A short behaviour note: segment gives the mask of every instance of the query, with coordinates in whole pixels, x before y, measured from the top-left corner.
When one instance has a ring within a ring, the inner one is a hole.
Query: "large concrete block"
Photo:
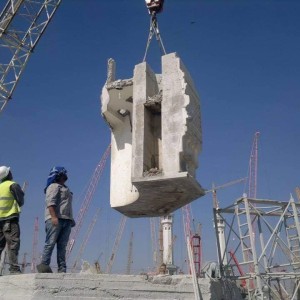
[[[146,62],[135,65],[133,79],[115,80],[115,65],[113,61],[109,60],[108,79],[102,90],[102,114],[112,130],[111,189],[110,203],[113,208],[130,217],[155,216],[166,215],[200,197],[206,194],[195,178],[195,173],[198,166],[198,156],[201,150],[202,142],[200,107],[200,100],[191,78],[181,60],[174,52],[162,57],[162,74],[155,74]]]

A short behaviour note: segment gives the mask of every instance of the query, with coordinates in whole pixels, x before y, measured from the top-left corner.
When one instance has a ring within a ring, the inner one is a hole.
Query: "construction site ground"
[[[132,299],[195,299],[193,287],[192,277],[188,275],[177,275],[173,276],[165,275],[150,276],[146,275],[120,275],[73,273],[54,273],[50,274],[28,274],[0,276],[0,300],[34,300],[41,299],[45,300],[50,299],[62,300],[73,299]],[[234,282],[202,278],[198,280],[201,300],[237,300],[242,299],[240,292]]]

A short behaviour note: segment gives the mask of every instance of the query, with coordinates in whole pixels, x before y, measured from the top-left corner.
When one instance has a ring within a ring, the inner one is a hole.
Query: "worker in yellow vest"
[[[20,245],[20,238],[19,215],[21,210],[20,208],[24,203],[24,193],[21,188],[20,185],[13,181],[13,177],[9,167],[4,166],[0,166],[0,256],[6,245],[7,245],[8,262],[10,266],[9,268],[10,274],[22,274],[18,262],[18,256]]]

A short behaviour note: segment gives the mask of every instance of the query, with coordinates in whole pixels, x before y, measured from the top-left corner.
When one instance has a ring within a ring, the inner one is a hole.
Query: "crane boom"
[[[60,4],[62,0],[8,0],[0,15],[0,113],[3,111],[8,102],[12,97],[12,95],[30,57],[53,16]]]
[[[132,256],[133,246],[133,232],[131,232],[131,234],[129,244],[128,259],[127,263],[126,274],[129,275],[131,274]]]
[[[37,217],[35,218],[34,227],[33,243],[32,246],[32,255],[31,268],[31,272],[34,273],[36,272],[36,268],[37,254],[38,238],[39,230],[39,218]]]
[[[68,258],[74,246],[77,237],[82,226],[83,219],[90,205],[91,201],[93,198],[97,185],[102,174],[108,157],[110,153],[111,147],[111,145],[109,145],[103,155],[94,172],[91,180],[88,187],[87,192],[84,199],[76,219],[76,225],[72,231],[71,234],[67,247],[66,252],[66,258]]]
[[[85,235],[85,237],[81,245],[75,260],[74,261],[72,269],[72,273],[73,272],[75,271],[79,261],[82,256],[83,253],[85,249],[91,234],[96,223],[99,215],[100,209],[101,208],[98,208],[94,217],[91,222]]]
[[[118,249],[121,238],[125,227],[125,225],[127,218],[125,215],[123,215],[120,222],[119,227],[114,243],[111,256],[109,261],[107,265],[106,272],[108,274],[110,274],[112,269],[112,265],[113,265],[115,259],[116,253]]]

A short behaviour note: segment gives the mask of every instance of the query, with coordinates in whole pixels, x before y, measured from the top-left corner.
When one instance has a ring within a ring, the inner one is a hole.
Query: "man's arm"
[[[56,226],[57,224],[58,226],[58,218],[56,212],[56,208],[59,200],[60,194],[59,196],[60,191],[59,186],[55,184],[51,184],[47,189],[46,194],[46,202],[47,208],[49,211],[51,218],[52,224]]]
[[[51,216],[51,218],[52,224],[56,226],[57,224],[58,226],[58,220],[55,209],[55,206],[49,206],[48,209]]]
[[[24,193],[22,189],[19,184],[15,183],[14,183],[10,186],[10,190],[14,197],[20,207],[22,207],[24,204]]]

